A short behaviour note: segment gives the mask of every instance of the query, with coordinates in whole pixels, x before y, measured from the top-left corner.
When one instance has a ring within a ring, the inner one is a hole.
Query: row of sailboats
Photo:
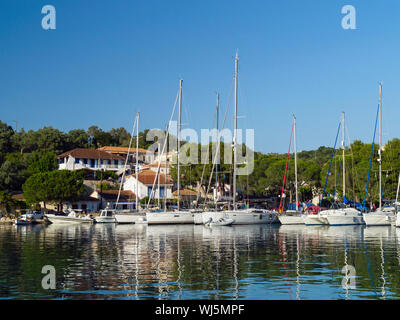
[[[232,209],[220,211],[210,211],[181,209],[180,193],[181,189],[180,159],[181,145],[181,124],[183,79],[179,80],[178,126],[177,147],[177,210],[168,212],[165,204],[164,211],[158,210],[150,210],[149,205],[160,170],[161,159],[158,163],[157,172],[146,210],[139,212],[138,195],[136,199],[136,211],[127,213],[115,213],[116,219],[119,223],[130,223],[145,222],[149,224],[217,224],[224,225],[224,221],[233,221],[233,224],[258,224],[279,222],[285,224],[328,225],[357,225],[361,224],[374,225],[392,225],[395,220],[395,213],[382,210],[382,154],[382,84],[380,84],[379,109],[380,119],[379,160],[379,209],[375,212],[362,213],[357,209],[335,202],[331,208],[312,214],[305,214],[299,211],[297,163],[296,128],[296,117],[293,116],[292,134],[294,133],[295,194],[296,202],[295,210],[277,214],[269,210],[257,209],[239,209],[236,201],[237,163],[237,149],[238,71],[239,58],[236,53],[235,61],[234,84],[234,128],[232,145],[233,151],[233,158]],[[342,122],[339,127],[324,189],[328,180],[329,172],[335,150],[340,127],[342,124],[342,146],[343,154],[342,158],[343,170],[343,198],[345,203],[346,187],[345,147],[345,115],[343,111],[342,116]],[[138,128],[139,114],[136,116],[136,152],[138,152],[138,140],[139,132]],[[168,125],[167,134],[161,153],[165,154],[169,130]],[[220,133],[217,128],[218,134],[218,148],[220,143]],[[136,163],[136,175],[139,175],[138,163]],[[217,110],[219,106],[219,95],[217,95]],[[283,184],[281,199],[282,203],[283,192],[285,184]],[[218,178],[216,178],[216,187],[218,187]],[[290,149],[290,143],[289,145],[288,160]],[[138,154],[135,159],[138,161]],[[124,179],[123,175],[121,185]]]
[[[368,226],[389,226],[395,224],[400,227],[400,216],[396,217],[396,212],[395,207],[382,208],[382,116],[382,85],[380,82],[379,87],[379,131],[380,129],[379,140],[378,160],[379,166],[379,207],[376,211],[366,212],[365,199],[362,207],[364,213],[353,207],[345,206],[346,201],[349,202],[346,198],[346,191],[345,142],[345,115],[343,111],[342,116],[342,147],[343,153],[342,157],[343,173],[343,203],[334,202],[330,208],[326,210],[322,210],[314,214],[304,214],[298,211],[297,184],[297,164],[296,135],[296,118],[294,117],[293,123],[295,147],[295,178],[296,200],[296,211],[292,212],[287,212],[278,216],[281,224],[329,225],[358,225],[365,224]],[[332,155],[331,160],[326,179],[324,190],[322,197],[324,196],[325,189],[328,179],[333,158],[335,151],[337,138],[339,133],[340,123]],[[400,184],[400,174],[399,179],[396,197],[395,206],[398,204],[398,196]],[[369,172],[366,187],[365,198],[367,194],[369,178]],[[372,148],[370,163],[370,172],[373,152]]]
[[[237,128],[238,92],[238,66],[239,58],[236,53],[235,62],[234,85],[234,106],[235,104],[233,143],[233,176],[232,199],[232,210],[216,211],[190,210],[182,210],[180,206],[180,161],[181,121],[182,99],[182,89],[183,79],[179,80],[179,98],[177,150],[177,211],[167,212],[166,209],[162,212],[146,211],[146,219],[148,224],[189,224],[197,223],[211,225],[219,225],[234,224],[250,224],[273,223],[278,221],[275,213],[266,210],[258,209],[239,209],[237,205],[236,198],[237,168]],[[219,96],[217,96],[217,109],[218,107]],[[220,139],[220,134],[218,131],[218,143]]]

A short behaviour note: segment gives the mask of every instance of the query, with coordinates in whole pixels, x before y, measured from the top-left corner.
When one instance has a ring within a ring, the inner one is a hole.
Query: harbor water
[[[222,299],[288,300],[329,299],[387,299],[400,298],[400,228],[388,227],[343,226],[339,227],[292,225],[262,225],[219,227],[211,228],[199,225],[165,225],[161,226],[104,224],[100,225],[53,225],[47,226],[26,226],[0,225],[0,299]],[[46,274],[41,272],[44,266],[53,266],[55,271],[56,289],[43,289],[42,281]]]

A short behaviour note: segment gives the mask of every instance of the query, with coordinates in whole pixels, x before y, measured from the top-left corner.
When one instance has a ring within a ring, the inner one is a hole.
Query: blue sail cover
[[[345,195],[343,198],[344,203],[353,206],[362,211],[366,210],[366,208],[360,203],[348,200]]]

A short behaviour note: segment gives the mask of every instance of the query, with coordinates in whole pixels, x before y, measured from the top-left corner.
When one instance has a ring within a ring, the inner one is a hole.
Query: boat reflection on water
[[[400,277],[397,271],[400,264],[400,229],[389,227],[346,226],[342,227],[291,225],[239,225],[210,228],[202,225],[146,225],[84,224],[62,225],[53,224],[49,226],[0,226],[0,243],[8,243],[13,245],[0,246],[0,297],[84,299],[274,299],[376,299],[400,297],[400,289],[395,286]],[[58,288],[50,293],[37,287],[43,275],[31,268],[51,263],[56,267]],[[355,267],[356,274],[343,274],[342,269]],[[356,280],[356,287],[352,288],[352,280]],[[14,261],[12,267],[6,261]],[[24,277],[24,286],[19,282]],[[10,267],[14,271],[10,277]]]

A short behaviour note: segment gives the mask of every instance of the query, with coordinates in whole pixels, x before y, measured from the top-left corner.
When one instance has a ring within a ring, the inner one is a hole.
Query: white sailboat
[[[332,208],[318,212],[317,214],[310,214],[305,217],[305,225],[329,225],[329,221],[327,217],[331,215],[341,215],[345,213],[350,215],[353,211],[353,209],[347,210],[350,209],[338,204],[334,204]],[[342,159],[343,163],[343,198],[345,197],[346,187],[346,181],[345,158],[345,114],[346,113],[342,112],[342,143],[343,155]]]
[[[283,225],[293,225],[304,224],[306,215],[305,215],[299,211],[298,204],[298,192],[297,169],[297,156],[296,133],[296,118],[297,117],[293,116],[294,145],[295,153],[294,151],[295,157],[295,184],[296,206],[296,210],[288,210],[284,213],[278,215],[279,222]]]
[[[138,180],[139,170],[138,160],[139,140],[139,112],[137,112],[131,136],[131,139],[129,144],[128,153],[126,157],[123,176],[122,177],[117,200],[116,209],[114,214],[116,219],[119,224],[132,224],[137,223],[145,218],[145,212],[139,212],[138,185]],[[136,126],[136,164],[135,169],[136,177],[136,184],[135,207],[135,211],[128,210],[126,211],[122,210],[118,210],[118,204],[124,204],[119,202],[120,195],[124,181],[129,154],[131,148],[133,133]]]
[[[379,206],[378,210],[374,212],[364,213],[363,216],[366,226],[391,226],[395,222],[396,218],[395,212],[391,211],[386,211],[382,209],[382,82],[379,85],[380,90],[379,105],[379,118],[380,116],[379,125],[380,132],[379,137],[379,148],[378,152],[379,158],[378,160],[379,164]]]
[[[162,212],[146,211],[146,219],[148,224],[194,224],[194,217],[195,213],[188,210],[181,210],[180,207],[180,155],[181,121],[182,95],[182,89],[183,79],[180,79],[179,84],[179,108],[178,121],[177,154],[177,195],[178,199],[177,206],[177,211],[169,212],[166,211]],[[164,143],[163,149],[165,149],[167,138]],[[158,176],[159,174],[160,168],[158,168]],[[161,162],[159,161],[159,167]]]
[[[234,91],[235,106],[234,123],[233,150],[233,186],[232,190],[233,204],[233,210],[202,212],[202,218],[204,225],[211,220],[214,221],[218,221],[221,219],[234,220],[232,224],[236,225],[239,224],[264,224],[276,221],[276,214],[267,210],[262,210],[250,208],[251,209],[237,209],[236,198],[236,188],[237,166],[237,126],[238,86],[238,64],[239,58],[237,53],[235,58]]]

